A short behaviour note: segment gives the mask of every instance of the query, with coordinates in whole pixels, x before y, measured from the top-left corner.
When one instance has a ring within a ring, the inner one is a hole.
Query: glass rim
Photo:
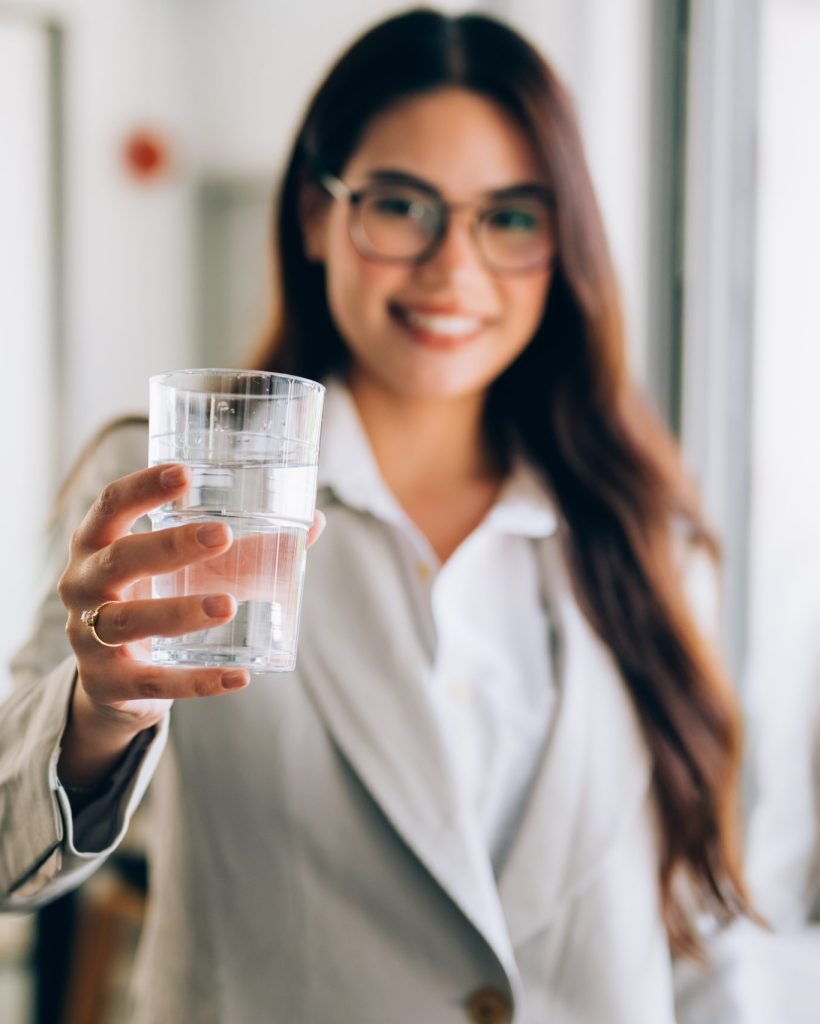
[[[271,394],[243,394],[235,392],[210,389],[199,390],[178,385],[173,383],[173,378],[184,378],[204,377],[208,375],[242,378],[260,378],[265,379],[276,378],[298,383],[304,386],[306,391],[321,395],[326,391],[325,386],[317,381],[297,375],[263,370],[211,367],[203,367],[167,371],[149,376],[149,386],[154,387],[170,388],[182,392],[201,395],[210,395],[233,399],[255,399],[270,400],[278,396]]]

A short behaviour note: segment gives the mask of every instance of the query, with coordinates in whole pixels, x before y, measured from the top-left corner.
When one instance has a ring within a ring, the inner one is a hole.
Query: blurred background
[[[765,875],[767,824],[755,815],[761,794],[810,768],[811,700],[820,687],[820,403],[816,398],[820,367],[820,0],[488,0],[470,5],[509,20],[538,44],[567,81],[574,95],[624,294],[634,371],[682,441],[725,549],[723,651],[742,694],[750,728],[747,798],[756,861]],[[0,0],[0,350],[2,354],[3,582],[0,598],[0,657],[4,663],[23,638],[42,587],[45,526],[55,489],[86,439],[113,415],[147,410],[147,376],[180,366],[241,364],[268,317],[270,200],[293,128],[316,80],[340,49],[368,24],[408,4],[371,0]],[[49,966],[48,930],[31,917],[0,917],[0,1017],[8,1024],[58,1024],[60,1011],[42,1001],[42,971],[59,993],[64,965]],[[117,1022],[117,991],[139,923],[139,905],[112,908],[100,949],[123,948],[115,970],[98,980],[98,1009],[75,1010],[74,1023]],[[0,675],[0,699],[10,683]]]

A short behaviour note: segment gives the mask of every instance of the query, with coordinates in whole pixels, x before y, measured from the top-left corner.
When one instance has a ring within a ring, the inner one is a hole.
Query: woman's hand
[[[174,699],[222,694],[246,686],[250,677],[245,669],[217,667],[176,668],[150,663],[150,637],[177,636],[227,623],[236,612],[236,600],[229,592],[205,592],[201,595],[151,599],[150,577],[193,566],[202,580],[219,579],[220,572],[206,573],[208,561],[224,559],[233,541],[226,522],[199,522],[151,533],[129,534],[134,522],[149,510],[180,497],[190,484],[190,473],[183,465],[164,465],[142,470],[113,482],[103,491],[72,538],[69,561],[57,588],[68,613],[66,631],[77,660],[78,673],[68,730],[98,750],[123,751],[135,734],[159,722]],[[104,643],[124,645],[109,648],[98,642],[81,615],[104,604],[94,628]],[[325,518],[318,512],[308,538],[309,545],[320,535]],[[78,754],[82,745],[68,737],[63,753],[72,762],[71,747]],[[86,777],[100,772],[78,770],[75,774]]]

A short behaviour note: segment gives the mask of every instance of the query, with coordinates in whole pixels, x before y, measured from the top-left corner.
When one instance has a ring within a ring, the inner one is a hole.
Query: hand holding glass
[[[320,428],[324,387],[306,379],[257,371],[208,369],[179,371],[150,379],[150,463],[185,463],[192,475],[191,487],[182,496],[150,513],[153,530],[199,521],[218,520],[229,524],[234,540],[230,550],[215,558],[153,579],[154,597],[172,597],[229,592],[237,602],[236,616],[226,624],[176,637],[154,637],[152,659],[161,664],[246,666],[259,671],[291,671],[295,664],[308,532],[314,517]]]

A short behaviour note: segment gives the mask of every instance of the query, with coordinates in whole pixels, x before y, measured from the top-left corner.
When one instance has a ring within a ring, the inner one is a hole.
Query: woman
[[[129,647],[102,647],[230,619],[231,599],[135,600],[129,588],[140,579],[225,552],[231,540],[224,529],[128,536],[133,521],[186,487],[186,472],[168,467],[125,473],[135,428],[111,432],[84,473],[89,498],[111,478],[76,531],[58,592],[68,612],[69,658],[42,681],[44,633],[17,660],[29,682],[4,711],[1,789],[11,836],[1,875],[9,906],[40,903],[88,875],[115,846],[152,775],[151,903],[142,948],[138,1019],[153,1022],[488,1021],[655,1024],[673,1022],[669,949],[697,951],[696,913],[729,917],[746,908],[732,830],[739,749],[737,713],[729,691],[686,606],[682,565],[694,565],[706,538],[672,443],[628,383],[614,277],[569,101],[548,66],[517,34],[488,18],[416,11],[373,28],[339,60],[308,108],[288,163],[278,208],[281,315],[258,365],[328,381],[319,494],[328,529],[310,555],[296,677],[249,681],[244,671],[166,669],[138,662]],[[105,601],[94,636],[80,617]],[[51,600],[42,628],[65,618]],[[188,700],[234,690],[228,701]]]

